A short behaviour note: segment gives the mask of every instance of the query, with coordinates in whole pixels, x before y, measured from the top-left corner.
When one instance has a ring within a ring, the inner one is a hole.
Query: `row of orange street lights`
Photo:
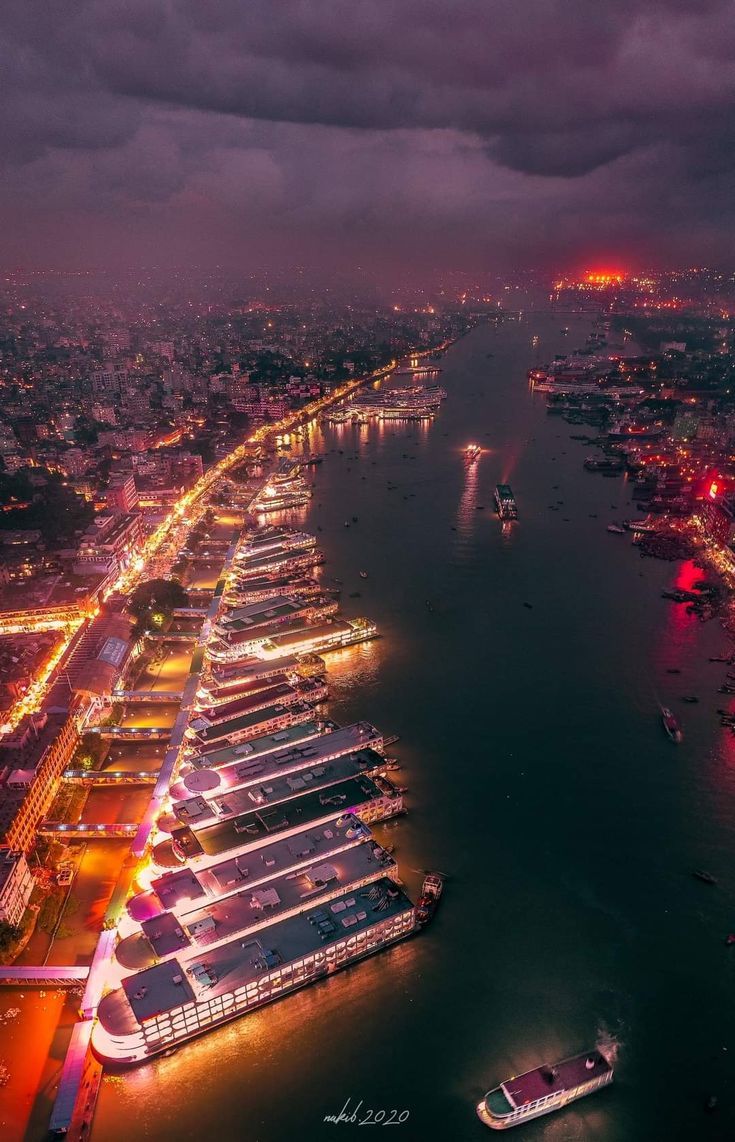
[[[313,417],[332,404],[340,402],[366,384],[385,377],[396,368],[394,361],[368,375],[347,382],[329,394],[286,416],[279,422],[262,426],[203,475],[197,483],[178,500],[165,518],[145,541],[141,552],[106,589],[102,597],[103,602],[115,594],[131,592],[142,579],[147,567],[158,554],[167,539],[172,542],[178,538],[178,524],[189,528],[194,521],[187,513],[199,503],[204,511],[204,499],[219,479],[247,457],[251,449]],[[25,717],[39,709],[54,680],[54,674],[72,639],[83,623],[90,621],[98,614],[99,608],[92,604],[79,619],[57,624],[41,620],[31,628],[35,631],[61,629],[66,633],[24,695],[7,713],[0,727],[0,736],[12,731]],[[29,633],[30,627],[20,618],[9,628],[0,627],[0,634]]]

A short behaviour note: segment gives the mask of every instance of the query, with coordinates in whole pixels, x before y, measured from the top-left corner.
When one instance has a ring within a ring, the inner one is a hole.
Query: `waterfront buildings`
[[[15,926],[20,924],[30,900],[34,885],[34,881],[23,851],[0,848],[0,920]]]

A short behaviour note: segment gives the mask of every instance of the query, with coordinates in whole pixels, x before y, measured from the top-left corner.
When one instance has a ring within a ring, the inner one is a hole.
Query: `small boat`
[[[688,695],[690,696],[683,696],[682,700],[687,703],[694,704],[698,703],[698,696]]]
[[[666,707],[661,707],[661,715],[664,728],[671,741],[679,744],[683,739],[683,734],[678,720],[670,709]]]
[[[354,592],[351,592],[349,595],[350,598],[357,598],[361,597],[361,593],[358,591]]]
[[[443,891],[443,878],[437,873],[427,873],[423,882],[421,892],[416,905],[416,916],[419,926],[425,925],[432,917]]]
[[[529,609],[533,609],[533,604],[529,602],[525,601],[523,604],[523,606]]]
[[[725,943],[727,946],[731,946],[735,945],[735,933],[729,933],[725,939]]]
[[[360,578],[364,579],[368,579],[368,575],[367,571],[362,570],[359,572]]]
[[[681,673],[681,669],[679,668],[667,668],[667,673],[672,674],[679,674]]]
[[[692,872],[692,876],[706,884],[714,886],[718,883],[715,878],[710,873],[705,870],[698,869]]]
[[[464,459],[469,464],[475,463],[480,457],[482,450],[480,446],[476,444],[469,444],[464,450]]]
[[[560,1109],[575,1100],[590,1094],[613,1081],[613,1060],[599,1049],[595,1048],[586,1053],[551,1064],[545,1064],[518,1076],[506,1080],[486,1094],[476,1108],[480,1120],[491,1129],[506,1129]]]
[[[358,517],[357,516],[353,516],[352,518],[352,522],[355,523],[359,522],[358,521]]]
[[[716,1095],[711,1095],[707,1100],[705,1107],[705,1111],[711,1111],[717,1108],[718,1103],[718,1099]]]

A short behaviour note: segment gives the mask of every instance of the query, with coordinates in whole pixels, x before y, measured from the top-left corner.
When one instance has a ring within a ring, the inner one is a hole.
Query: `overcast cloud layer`
[[[457,267],[615,256],[635,261],[729,260],[735,252],[735,5],[726,0],[205,0],[5,0],[0,17],[2,262],[51,265],[318,260],[325,265],[355,261],[389,267],[398,261]]]

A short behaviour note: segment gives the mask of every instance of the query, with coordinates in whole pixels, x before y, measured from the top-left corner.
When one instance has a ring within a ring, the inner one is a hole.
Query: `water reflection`
[[[453,545],[453,553],[457,562],[463,562],[469,557],[475,534],[478,519],[477,502],[480,464],[482,459],[482,454],[473,462],[464,461],[464,484],[457,512],[456,536]]]

